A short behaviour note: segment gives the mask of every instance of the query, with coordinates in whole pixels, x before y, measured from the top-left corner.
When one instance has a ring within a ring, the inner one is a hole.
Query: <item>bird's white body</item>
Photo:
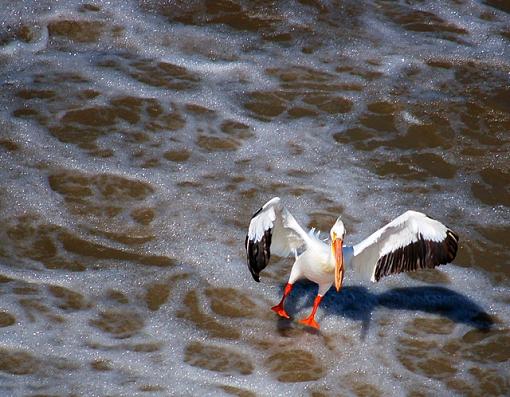
[[[439,222],[428,217],[422,213],[414,211],[407,211],[359,243],[353,246],[342,246],[345,230],[343,223],[339,218],[332,227],[330,233],[331,241],[325,242],[319,239],[319,234],[312,229],[307,234],[290,213],[282,204],[279,198],[275,197],[269,201],[252,217],[246,239],[246,248],[249,268],[255,281],[259,281],[259,273],[267,266],[271,253],[284,256],[294,253],[295,259],[282,302],[272,309],[282,316],[288,317],[283,307],[283,302],[297,280],[305,278],[318,284],[318,299],[306,325],[318,326],[312,319],[319,301],[333,284],[339,291],[345,273],[354,271],[374,282],[385,276],[396,273],[434,267],[438,265],[447,263],[454,259],[457,251],[458,238],[455,233]]]
[[[319,293],[322,295],[330,288],[333,283],[335,266],[334,259],[329,246],[321,242],[317,242],[310,246],[297,258],[292,267],[291,273],[288,282],[293,284],[296,281],[302,278],[306,278],[318,284],[319,286]]]
[[[307,245],[307,249],[298,256],[293,264],[288,282],[292,284],[300,279],[305,278],[318,284],[319,288],[318,294],[323,295],[327,292],[334,282],[335,259],[330,245],[320,240],[314,236],[310,238],[315,240],[310,241]],[[351,263],[353,248],[349,246],[343,246],[344,264],[344,268],[349,268]]]

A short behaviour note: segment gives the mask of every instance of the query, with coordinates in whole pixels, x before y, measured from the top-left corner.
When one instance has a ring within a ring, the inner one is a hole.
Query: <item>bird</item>
[[[403,272],[435,267],[452,262],[457,254],[459,238],[457,234],[448,227],[418,211],[408,210],[354,246],[344,245],[346,230],[340,215],[329,232],[329,240],[320,240],[320,232],[313,229],[306,232],[282,203],[279,197],[274,197],[262,206],[251,218],[245,241],[248,268],[254,280],[260,283],[260,273],[269,264],[271,253],[284,257],[293,254],[295,259],[280,302],[271,308],[275,313],[284,318],[290,318],[284,307],[284,303],[296,281],[305,278],[319,285],[310,315],[298,321],[305,326],[320,329],[320,326],[315,319],[316,312],[323,297],[334,283],[337,293],[341,289],[346,271],[354,271],[376,283],[383,277]]]

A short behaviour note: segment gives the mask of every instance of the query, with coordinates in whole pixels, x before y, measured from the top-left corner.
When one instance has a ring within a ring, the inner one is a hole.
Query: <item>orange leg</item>
[[[303,319],[299,321],[300,323],[313,328],[318,329],[320,328],[319,324],[315,321],[314,317],[318,308],[319,305],[322,299],[322,295],[317,295],[314,301],[313,308],[311,313],[308,317]]]
[[[293,287],[293,284],[287,283],[284,290],[284,294],[279,304],[271,308],[274,312],[275,312],[280,316],[286,318],[290,318],[288,314],[286,312],[283,306],[284,302],[286,298],[290,293]]]

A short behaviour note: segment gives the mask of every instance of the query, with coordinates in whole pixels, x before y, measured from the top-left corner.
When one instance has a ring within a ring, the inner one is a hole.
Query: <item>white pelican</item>
[[[344,246],[345,228],[339,217],[330,231],[331,242],[327,245],[312,228],[308,234],[282,204],[279,197],[275,197],[266,203],[251,219],[245,243],[248,266],[255,281],[259,282],[259,274],[268,264],[271,253],[284,257],[292,253],[296,257],[280,303],[272,308],[279,316],[290,318],[284,308],[284,301],[290,293],[295,282],[302,278],[306,278],[318,284],[318,293],[314,301],[313,308],[309,317],[302,319],[299,323],[319,329],[319,325],[314,317],[322,298],[334,282],[337,292],[341,288],[345,271],[352,269],[375,282],[388,275],[402,272],[434,267],[451,262],[456,256],[458,245],[458,236],[446,226],[422,213],[414,211],[405,212],[361,242],[353,246]]]

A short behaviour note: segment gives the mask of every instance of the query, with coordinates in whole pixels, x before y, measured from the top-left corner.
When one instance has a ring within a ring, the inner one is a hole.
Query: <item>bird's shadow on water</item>
[[[394,288],[381,293],[372,293],[364,286],[344,286],[338,294],[333,288],[324,297],[320,305],[325,317],[331,315],[342,316],[356,321],[360,321],[362,326],[361,339],[365,338],[369,330],[372,313],[380,307],[393,310],[408,310],[436,314],[447,318],[454,322],[468,325],[479,330],[486,331],[490,330],[494,322],[490,315],[476,303],[466,296],[447,288],[438,286],[425,286]],[[286,310],[292,316],[297,312],[312,307],[317,291],[317,287],[314,283],[300,282],[294,286],[292,293],[285,303]]]

